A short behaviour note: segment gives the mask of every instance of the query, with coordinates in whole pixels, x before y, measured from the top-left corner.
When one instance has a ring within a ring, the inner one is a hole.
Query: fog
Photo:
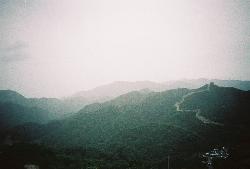
[[[16,90],[29,97],[60,97],[69,95],[77,91],[89,89],[96,86],[120,80],[129,81],[147,80],[160,82],[188,78],[209,78],[249,80],[250,74],[250,38],[250,1],[244,0],[208,0],[204,1],[158,0],[87,0],[0,0],[0,89],[9,89]]]

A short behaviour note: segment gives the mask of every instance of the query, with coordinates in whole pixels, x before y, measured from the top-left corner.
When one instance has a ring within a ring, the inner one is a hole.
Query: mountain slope
[[[29,122],[40,123],[45,123],[49,121],[49,116],[48,112],[38,108],[28,108],[17,104],[9,103],[0,103],[0,130],[4,130],[4,129],[13,127],[19,125]]]
[[[222,137],[230,137],[236,134],[235,130],[229,131],[229,129],[233,124],[235,128],[242,127],[246,129],[248,125],[247,121],[250,117],[240,113],[238,110],[246,110],[250,108],[248,103],[249,101],[249,92],[245,92],[231,88],[226,88],[214,86],[208,91],[202,92],[198,92],[185,101],[182,106],[188,105],[189,108],[198,107],[201,109],[201,114],[212,120],[218,120],[218,122],[224,122],[217,119],[219,114],[211,118],[210,113],[214,113],[212,110],[219,108],[218,101],[215,97],[220,98],[230,98],[223,101],[230,106],[224,108],[224,112],[229,112],[242,123],[234,123],[233,118],[228,118],[227,115],[222,116],[228,121],[224,126],[219,126],[204,123],[195,116],[197,112],[180,112],[176,111],[175,103],[179,101],[185,95],[189,92],[200,91],[201,89],[190,90],[184,89],[171,90],[164,92],[155,92],[144,94],[139,94],[134,92],[123,95],[111,101],[100,104],[94,109],[85,108],[75,115],[63,121],[61,121],[59,127],[54,128],[52,132],[39,141],[51,142],[56,145],[71,146],[85,146],[96,147],[101,149],[119,147],[138,147],[137,143],[142,144],[144,149],[154,146],[155,150],[158,145],[169,145],[171,138],[177,138],[171,143],[170,150],[168,147],[168,152],[172,149],[176,151],[173,147],[178,146],[180,142],[184,141],[188,146],[183,147],[196,147],[195,143],[205,141],[205,147],[215,143],[218,144],[231,144],[230,141],[226,142]],[[169,133],[165,139],[160,139],[160,135],[165,133]],[[162,134],[159,135],[148,134],[151,130]],[[189,99],[195,99],[196,105],[189,103]],[[209,93],[213,99],[208,99],[204,93]],[[234,102],[234,109],[232,109],[230,99]],[[247,103],[241,104],[237,103],[244,100]],[[151,144],[143,143],[151,139]],[[191,143],[186,142],[190,139]],[[207,107],[213,107],[208,110]],[[205,107],[202,106],[209,105]]]
[[[14,91],[8,90],[0,90],[0,102],[3,103],[9,103],[7,102],[19,104],[23,105],[21,104],[26,104],[26,98],[20,94]]]
[[[250,118],[249,108],[250,100],[250,91],[242,91],[238,89],[232,88],[222,88],[215,85],[211,85],[210,90],[204,90],[203,92],[195,93],[191,97],[187,97],[184,103],[180,106],[184,109],[194,109],[198,108],[201,110],[201,114],[210,119],[227,125],[233,125],[247,124],[247,123]],[[205,102],[203,101],[206,100]]]
[[[14,91],[8,90],[0,90],[0,103],[8,103],[17,104],[24,107],[31,108],[35,108],[42,109],[47,112],[49,113],[49,115],[50,119],[54,119],[63,117],[65,114],[74,113],[72,112],[76,111],[75,106],[63,101],[59,99],[53,98],[27,98],[18,93]],[[84,107],[84,104],[80,105],[79,104],[77,109]]]

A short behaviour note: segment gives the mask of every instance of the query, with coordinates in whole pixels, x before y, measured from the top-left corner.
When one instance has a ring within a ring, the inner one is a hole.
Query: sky
[[[46,0],[0,0],[0,89],[8,89],[15,90],[29,97],[60,97],[70,95],[75,92],[92,88],[97,86],[115,81],[134,81],[147,80],[161,82],[169,80],[207,78],[250,80],[250,0],[191,0],[187,1],[179,0]]]

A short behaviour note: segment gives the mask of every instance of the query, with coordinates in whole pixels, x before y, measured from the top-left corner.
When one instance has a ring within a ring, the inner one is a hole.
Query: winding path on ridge
[[[224,124],[213,121],[201,115],[201,110],[199,109],[182,109],[180,108],[181,104],[185,101],[186,98],[192,96],[194,94],[201,93],[206,91],[210,91],[210,84],[208,84],[206,89],[198,91],[189,92],[189,93],[183,96],[182,96],[181,100],[176,102],[174,106],[176,107],[176,111],[179,112],[195,112],[196,115],[195,115],[197,119],[201,121],[202,123],[206,124],[210,124],[219,126],[223,126]]]

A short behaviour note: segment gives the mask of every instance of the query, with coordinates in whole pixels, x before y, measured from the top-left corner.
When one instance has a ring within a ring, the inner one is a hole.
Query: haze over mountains
[[[76,104],[66,99],[49,99],[45,98],[39,99],[27,98],[13,91],[0,91],[0,135],[1,148],[0,161],[6,168],[21,168],[28,163],[35,164],[45,169],[63,168],[67,169],[84,168],[111,168],[118,169],[133,168],[146,169],[150,168],[165,169],[168,162],[167,156],[171,155],[171,168],[203,169],[207,167],[203,163],[200,154],[215,148],[224,146],[228,148],[231,155],[229,159],[215,164],[217,168],[225,168],[246,167],[250,166],[249,140],[250,100],[249,81],[216,81],[226,86],[234,85],[234,87],[222,87],[212,83],[202,85],[197,88],[194,86],[209,81],[202,79],[168,84],[159,84],[151,82],[118,82],[97,88],[85,93],[85,99],[90,98],[89,104],[82,102],[80,111],[71,112]],[[108,97],[99,103],[94,101],[92,96],[97,99]],[[181,88],[181,85],[190,85],[194,89]],[[83,92],[72,97],[82,97]],[[165,90],[162,86],[168,88],[177,87]],[[110,89],[114,88],[114,92]],[[238,89],[244,89],[248,91]]]
[[[208,83],[213,82],[219,86],[230,87],[234,87],[243,90],[250,90],[250,81],[229,80],[207,79],[196,79],[194,80],[187,80],[171,81],[162,83],[158,83],[149,81],[139,81],[135,82],[119,81],[111,83],[106,85],[100,86],[90,90],[77,92],[74,95],[62,98],[27,98],[18,93],[14,91],[8,90],[0,90],[0,102],[4,103],[8,102],[28,107],[36,107],[51,112],[51,116],[55,118],[69,113],[73,113],[78,111],[86,105],[97,102],[102,102],[110,100],[116,97],[129,92],[134,91],[140,90],[157,91],[162,91],[170,89],[183,88],[197,88]]]
[[[163,91],[168,89],[185,88],[197,88],[203,85],[207,84],[211,82],[215,82],[216,85],[227,87],[234,87],[243,90],[250,90],[250,81],[230,80],[208,79],[194,79],[192,80],[185,80],[171,81],[160,83],[153,82],[149,81],[139,81],[135,82],[119,81],[109,84],[97,87],[91,90],[77,92],[71,96],[65,98],[66,101],[71,102],[76,105],[81,104],[84,102],[88,104],[95,102],[101,102],[109,100],[118,96],[132,91],[139,90],[147,89],[153,91]]]
[[[118,81],[105,85],[99,86],[93,89],[85,91],[81,91],[74,94],[72,97],[88,97],[92,98],[107,97],[115,97],[126,93],[134,90],[149,89],[155,91],[162,91],[167,89],[182,88],[197,88],[208,83],[213,82],[221,86],[228,87],[234,87],[243,90],[250,90],[250,81],[230,80],[208,79],[202,78],[204,79],[190,79],[174,81],[169,81],[160,83],[149,81],[140,81],[132,82],[122,81]]]

